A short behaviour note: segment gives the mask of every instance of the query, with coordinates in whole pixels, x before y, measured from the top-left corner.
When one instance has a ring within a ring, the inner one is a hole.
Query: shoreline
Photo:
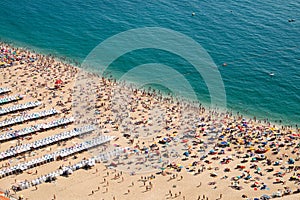
[[[26,48],[23,47],[25,46],[20,46],[16,44],[18,43],[23,44],[19,42],[16,43],[12,41],[7,42],[1,38],[0,39],[0,43],[7,44],[12,47],[17,48],[23,49],[35,53],[33,54],[38,54],[52,57],[55,60],[79,69],[83,69],[79,66],[82,65],[75,59],[69,58],[66,56],[61,56],[57,54],[52,55],[50,52],[46,53],[41,50],[35,50],[36,47]],[[297,122],[289,120],[290,119],[282,120],[282,122],[278,122],[281,120],[270,118],[272,119],[265,118],[264,116],[260,115],[250,115],[231,108],[217,108],[223,111],[227,111],[230,112],[235,113],[236,116],[239,113],[248,119],[252,119],[255,117],[262,122],[266,120],[265,124],[266,123],[269,123],[268,122],[277,126],[291,126],[295,129],[295,125],[298,125]],[[178,97],[167,94],[163,91],[158,90],[155,88],[151,88],[157,90],[154,92],[164,93],[166,97],[171,96],[177,98],[179,98]],[[209,107],[208,102],[205,102],[207,103],[203,104],[207,109]],[[114,77],[110,78],[106,77],[104,78],[116,80],[115,79]],[[198,99],[199,103],[204,103],[203,102],[202,102]],[[114,75],[110,73],[110,77]],[[96,72],[91,72],[96,74],[98,75]],[[181,98],[186,99],[185,97],[181,97]]]
[[[255,118],[266,125],[269,123],[274,125],[277,126],[283,126],[295,129],[295,126],[299,124],[296,123],[298,122],[292,121],[289,119],[282,120],[280,119],[267,118],[262,115],[250,115],[235,109],[229,108],[223,108],[217,107],[211,108],[208,102],[204,103],[197,99],[198,103],[203,104],[204,107],[208,109],[217,109],[222,111],[223,112],[227,112],[234,113],[234,115],[241,115],[245,118],[249,119],[253,119]],[[52,55],[49,51],[46,55],[42,50],[35,50],[36,47],[26,48],[23,47],[16,44],[20,42],[16,43],[12,41],[8,42],[8,43],[0,37],[0,44],[6,44],[10,46],[11,47],[16,48],[23,49],[30,52],[34,54],[44,55],[50,57],[56,61],[57,62],[61,62],[61,63],[69,65],[80,70],[82,69],[80,65],[81,65],[77,60],[56,54]],[[155,88],[151,89],[155,89],[155,93],[156,92],[163,94],[166,97],[171,97],[176,99],[185,100],[189,101],[190,100],[185,97],[175,96],[168,94],[164,91],[160,91]],[[113,80],[117,80],[112,76],[115,76],[111,73],[109,73],[111,77],[105,77],[106,79]],[[91,71],[92,74],[99,75],[95,72]],[[129,85],[133,85],[137,83],[129,83]],[[142,89],[146,91],[148,90],[146,89]]]

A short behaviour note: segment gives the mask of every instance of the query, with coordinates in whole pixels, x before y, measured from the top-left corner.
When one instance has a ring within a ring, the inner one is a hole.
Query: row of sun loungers
[[[122,148],[117,148],[112,151],[107,153],[99,154],[98,156],[87,159],[82,160],[76,164],[62,167],[59,169],[55,171],[39,177],[31,181],[26,180],[19,183],[12,188],[17,191],[18,191],[30,188],[31,187],[41,184],[45,182],[50,182],[57,179],[58,176],[67,176],[71,174],[75,171],[84,168],[88,168],[92,167],[97,163],[101,162],[102,161],[107,161],[110,157],[119,155],[125,150]]]
[[[0,88],[0,94],[2,94],[12,91],[10,89],[6,88]]]
[[[20,123],[22,123],[28,121],[45,117],[53,115],[58,113],[59,112],[55,109],[49,109],[51,110],[46,110],[39,112],[28,114],[27,114],[20,116],[5,120],[0,122],[0,128],[6,127],[7,126],[14,125]]]
[[[68,147],[52,153],[43,155],[43,156],[24,163],[21,163],[17,165],[7,168],[0,170],[0,178],[11,175],[16,173],[20,173],[28,169],[57,160],[58,159],[62,159],[65,157],[72,155],[76,153],[79,153],[106,143],[112,140],[115,137],[107,136],[102,136],[95,138],[70,147]]]
[[[10,131],[0,135],[0,142],[3,141],[5,141],[17,138],[23,136],[27,136],[25,135],[31,134],[49,129],[54,128],[74,122],[74,118],[72,117],[68,118],[63,118],[46,123],[39,124],[28,127],[18,130]]]
[[[33,102],[29,102],[22,104],[14,105],[10,107],[0,109],[0,115],[3,115],[8,114],[14,112],[23,110],[33,108],[38,106],[41,105],[41,102],[37,101]]]
[[[8,103],[9,103],[23,99],[23,96],[19,95],[14,95],[12,96],[8,96],[1,98],[0,99],[0,105],[2,105]]]
[[[84,134],[88,133],[94,130],[94,126],[84,126],[86,127],[78,128],[74,128],[73,130],[53,135],[30,143],[18,146],[13,147],[3,152],[0,152],[0,160],[3,160],[17,155],[25,152],[43,147],[49,145],[68,139]]]

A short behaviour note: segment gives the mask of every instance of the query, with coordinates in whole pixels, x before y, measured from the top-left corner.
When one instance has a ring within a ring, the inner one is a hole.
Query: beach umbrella
[[[259,167],[258,166],[257,171],[261,171],[261,168]]]
[[[294,164],[295,162],[296,161],[292,158],[289,158],[288,163],[289,164]]]
[[[59,85],[63,83],[64,82],[60,79],[58,79],[55,81],[55,85]]]
[[[181,143],[186,143],[190,140],[185,139],[181,141],[183,142]]]
[[[209,175],[212,177],[216,177],[218,175],[214,172]]]
[[[184,156],[189,157],[189,152],[184,152],[183,155],[186,155]]]
[[[113,162],[110,164],[112,167],[117,167],[117,164]]]

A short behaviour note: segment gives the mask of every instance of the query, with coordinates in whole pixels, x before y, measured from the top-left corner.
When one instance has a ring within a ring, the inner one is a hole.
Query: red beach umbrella
[[[55,81],[55,85],[59,85],[63,83],[64,82],[60,79],[58,79]]]
[[[185,139],[184,140],[183,138],[182,143],[186,143],[190,140]]]

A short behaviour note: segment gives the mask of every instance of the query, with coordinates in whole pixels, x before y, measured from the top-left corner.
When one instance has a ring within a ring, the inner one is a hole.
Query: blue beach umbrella
[[[189,153],[188,152],[184,152],[183,155],[186,155],[184,156],[189,157]]]

